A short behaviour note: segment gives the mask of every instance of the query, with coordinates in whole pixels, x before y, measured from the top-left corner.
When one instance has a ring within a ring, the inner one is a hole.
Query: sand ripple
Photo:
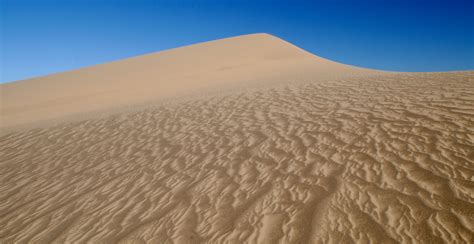
[[[0,243],[311,243],[474,243],[474,72],[429,74],[396,74],[355,79],[285,86],[204,98],[91,120],[9,134],[0,137]]]

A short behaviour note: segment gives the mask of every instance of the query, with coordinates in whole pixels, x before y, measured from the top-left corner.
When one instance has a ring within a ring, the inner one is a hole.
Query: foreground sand
[[[165,103],[159,103],[106,116],[66,122],[53,126],[32,126],[26,129],[8,131],[0,137],[0,243],[332,243],[474,243],[474,72],[393,74],[368,72],[361,75],[323,79],[319,77],[296,83],[291,80],[246,90],[241,89]]]

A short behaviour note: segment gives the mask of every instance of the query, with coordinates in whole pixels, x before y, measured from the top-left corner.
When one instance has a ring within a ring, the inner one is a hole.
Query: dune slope
[[[374,71],[347,66],[316,57],[278,38],[265,34],[253,34],[203,43],[137,57],[43,77],[4,84],[0,84],[1,98],[2,103],[0,112],[2,116],[0,126],[4,128],[48,120],[57,119],[61,120],[68,116],[90,113],[99,113],[112,109],[166,99],[183,97],[216,91],[220,92],[245,87],[261,86],[270,83],[305,80],[315,76],[322,79],[340,75],[373,73]]]
[[[248,38],[250,43],[268,41],[274,44],[266,54],[298,53],[299,57],[275,55],[279,61],[267,61],[263,54],[255,65],[260,67],[235,68],[249,73],[204,74],[208,77],[222,78],[224,83],[213,80],[207,81],[206,91],[229,89],[224,93],[214,93],[171,103],[149,102],[152,106],[119,112],[108,116],[65,122],[52,126],[39,126],[8,133],[0,137],[0,243],[474,243],[474,72],[426,73],[386,73],[354,68],[317,58],[273,37],[258,35],[236,38],[241,41]],[[153,91],[156,96],[191,96],[193,91],[175,85],[170,95]],[[26,122],[37,110],[23,108],[24,120],[12,116],[8,123]],[[73,113],[87,112],[87,105],[61,104]],[[231,89],[234,84],[240,85],[239,81],[262,85],[249,90]],[[33,81],[24,81],[7,88],[28,90]],[[209,50],[221,40],[183,49],[202,47]],[[58,75],[86,75],[81,70]],[[138,102],[131,94],[123,102]],[[110,64],[134,63],[132,59]],[[53,105],[45,104],[45,110],[53,111]],[[112,78],[97,86],[105,88]],[[223,46],[237,39],[225,39]],[[38,82],[54,82],[45,77]],[[300,77],[302,82],[295,83],[295,77]],[[16,94],[8,98],[14,103]],[[253,74],[260,79],[251,80]]]

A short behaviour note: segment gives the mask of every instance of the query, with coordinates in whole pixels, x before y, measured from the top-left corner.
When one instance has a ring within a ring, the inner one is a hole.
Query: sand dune
[[[291,81],[309,80],[315,77],[322,79],[337,76],[373,73],[374,71],[347,66],[319,58],[275,37],[265,34],[254,34],[204,43],[90,67],[39,78],[4,84],[0,84],[2,98],[1,115],[2,113],[1,127],[8,127],[48,120],[83,114],[101,112],[116,108],[120,109],[138,104],[148,103],[173,98],[181,98],[204,93],[219,92]]]
[[[201,44],[37,79],[2,85],[2,125],[5,133],[0,138],[0,243],[474,243],[474,71],[442,73],[389,73],[356,68],[318,58],[274,37],[266,35],[251,35]],[[120,110],[120,105],[147,104],[126,110]],[[102,114],[109,110],[115,111],[107,116],[94,115],[98,110]],[[38,124],[52,118],[57,125]],[[19,124],[26,125],[23,129],[9,130]],[[78,114],[93,114],[86,119]]]

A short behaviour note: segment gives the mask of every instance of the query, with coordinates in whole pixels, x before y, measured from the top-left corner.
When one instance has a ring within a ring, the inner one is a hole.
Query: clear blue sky
[[[244,34],[263,32],[275,35],[324,58],[358,66],[395,71],[441,71],[474,69],[474,1],[470,0],[347,0],[317,1],[290,0],[284,1],[238,0],[171,0],[167,1],[151,0],[1,0],[0,26],[1,56],[0,82],[19,80],[78,68],[195,43]]]

